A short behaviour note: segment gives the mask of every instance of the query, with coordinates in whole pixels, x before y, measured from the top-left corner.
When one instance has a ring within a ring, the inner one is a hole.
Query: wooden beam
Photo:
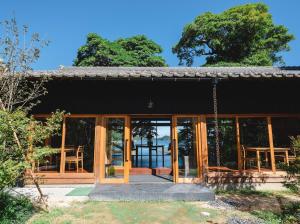
[[[240,137],[240,131],[239,118],[237,117],[235,118],[236,126],[236,141],[237,147],[238,163],[238,167],[239,171],[242,171],[243,167],[242,158],[241,146]]]
[[[65,171],[65,157],[64,153],[65,155],[64,150],[65,146],[66,130],[66,117],[63,118],[62,133],[61,149],[61,158],[60,169],[60,173],[64,173]]]
[[[271,117],[267,117],[268,134],[269,139],[269,143],[271,159],[271,167],[273,172],[275,173],[276,171],[275,157],[274,152],[274,148],[273,135],[272,126]]]

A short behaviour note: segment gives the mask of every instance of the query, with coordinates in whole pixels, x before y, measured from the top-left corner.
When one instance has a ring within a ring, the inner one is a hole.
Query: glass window
[[[88,172],[93,172],[94,158],[94,148],[95,126],[95,118],[66,118],[66,133],[64,153],[65,153],[65,172],[79,172],[83,173]]]
[[[281,118],[277,117],[279,118],[272,118],[272,125],[273,135],[274,147],[275,161],[278,169],[279,168],[280,168],[279,164],[282,163],[287,163],[294,162],[296,158],[296,153],[295,149],[291,147],[291,138],[293,137],[300,136],[300,118]],[[288,156],[286,155],[286,151],[288,152]]]
[[[197,151],[196,130],[197,118],[178,118],[177,121],[177,125],[178,147],[178,159],[179,177],[196,177],[198,176],[197,167]]]
[[[235,119],[231,118],[225,118],[227,119],[221,118],[223,119],[218,119],[219,142],[220,152],[220,167],[217,168],[222,172],[222,167],[224,171],[234,170],[238,169],[238,161],[236,141],[236,126]],[[207,118],[207,129],[208,151],[208,163],[211,168],[217,167],[217,155],[216,148],[215,125],[215,120],[212,118]]]
[[[125,119],[123,118],[107,118],[106,120],[105,118],[106,124],[106,139],[105,162],[105,177],[108,178],[123,178],[124,176],[124,148],[125,140],[124,142],[125,128]]]
[[[245,169],[251,168],[258,169],[257,152],[260,156],[260,167],[269,169],[271,168],[270,157],[269,139],[268,137],[267,118],[239,118],[240,130],[240,137],[242,154],[244,170]]]
[[[50,173],[60,172],[61,150],[62,137],[61,134],[57,134],[59,135],[54,135],[49,138],[45,140],[44,144],[41,144],[40,147],[45,147],[43,146],[49,147],[50,151],[46,150],[50,153],[44,154],[43,153],[43,157],[39,159],[38,160],[35,164],[35,169],[33,171],[43,173],[41,172]],[[36,120],[43,122],[45,122],[47,118],[36,118]]]

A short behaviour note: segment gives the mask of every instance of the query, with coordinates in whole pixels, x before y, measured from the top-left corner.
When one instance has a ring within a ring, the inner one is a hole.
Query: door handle
[[[128,158],[128,151],[127,153],[128,149],[128,139],[126,139],[125,142],[125,150],[124,148],[125,152],[125,160],[127,163],[129,159]]]
[[[175,138],[174,140],[173,138],[173,149],[174,161],[177,161],[177,152],[176,143],[177,143]]]

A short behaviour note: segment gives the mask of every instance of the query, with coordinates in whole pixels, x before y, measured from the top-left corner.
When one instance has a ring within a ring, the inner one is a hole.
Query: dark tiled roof
[[[75,79],[77,78],[82,79],[152,79],[158,79],[179,78],[177,79],[192,78],[199,79],[212,78],[245,79],[270,78],[300,78],[300,67],[62,67],[56,70],[36,71],[31,72],[31,76],[36,77],[46,76],[54,78]]]

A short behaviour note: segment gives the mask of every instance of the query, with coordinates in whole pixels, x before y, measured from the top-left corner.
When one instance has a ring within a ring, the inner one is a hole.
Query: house
[[[217,67],[179,68],[165,67],[161,68],[113,67],[65,67],[57,70],[43,71],[34,71],[31,75],[32,79],[43,77],[51,78],[47,84],[48,94],[42,98],[42,102],[31,112],[38,118],[43,119],[57,109],[63,110],[67,112],[63,122],[61,136],[54,136],[46,143],[58,149],[58,153],[37,164],[34,170],[46,183],[127,183],[141,176],[145,178],[154,176],[164,181],[172,181],[176,183],[201,182],[219,183],[224,182],[281,182],[286,174],[280,168],[279,163],[290,163],[293,159],[293,151],[290,147],[290,136],[300,135],[300,67]]]

